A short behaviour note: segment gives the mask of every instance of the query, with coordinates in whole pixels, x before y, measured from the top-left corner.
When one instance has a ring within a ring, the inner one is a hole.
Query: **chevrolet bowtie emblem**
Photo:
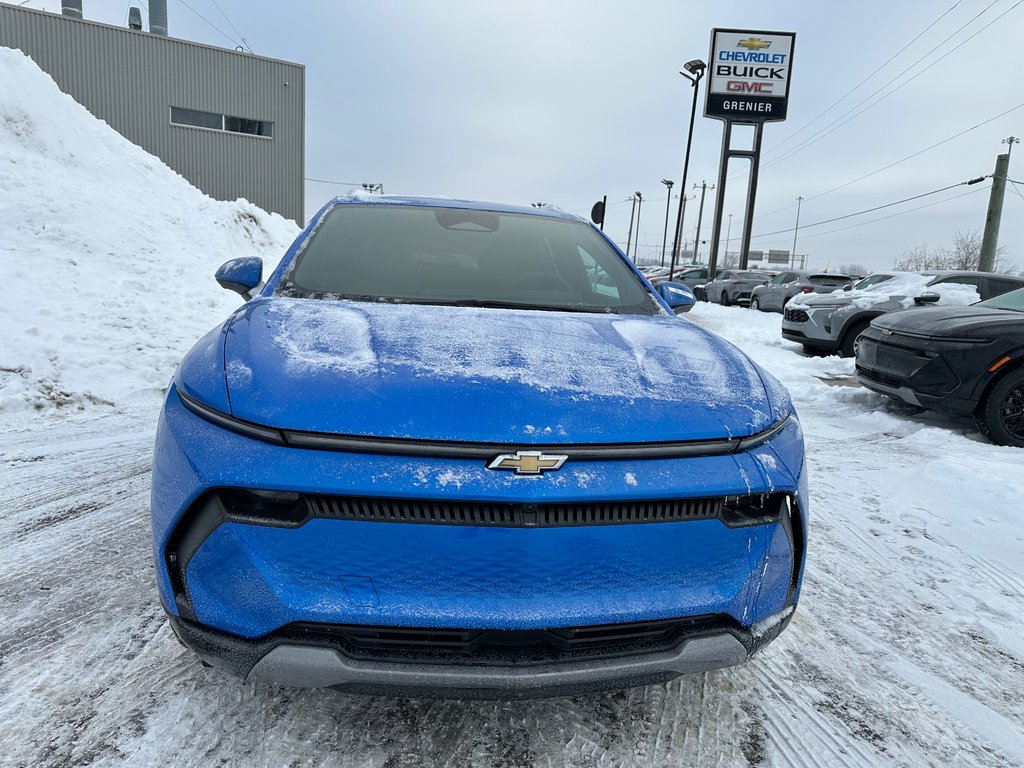
[[[539,475],[546,471],[551,471],[560,469],[568,457],[564,455],[545,454],[538,451],[517,451],[513,454],[503,454],[496,457],[487,465],[488,469],[514,470],[517,475]]]
[[[741,46],[753,51],[757,51],[771,46],[771,41],[766,41],[756,37],[752,37],[747,39],[738,41],[736,45]]]

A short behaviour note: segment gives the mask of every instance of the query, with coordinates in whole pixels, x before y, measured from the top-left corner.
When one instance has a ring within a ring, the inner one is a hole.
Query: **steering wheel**
[[[561,277],[553,273],[539,272],[533,272],[515,281],[512,285],[512,289],[527,289],[564,292],[567,293],[576,293],[571,285]]]

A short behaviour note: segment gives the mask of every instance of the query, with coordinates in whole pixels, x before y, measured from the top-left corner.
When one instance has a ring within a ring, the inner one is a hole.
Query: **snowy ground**
[[[1024,763],[1024,573],[1024,475],[1020,450],[988,445],[971,429],[931,416],[911,416],[849,382],[850,361],[804,357],[778,337],[778,316],[701,303],[691,319],[729,337],[789,385],[806,426],[814,506],[807,575],[801,605],[788,631],[752,664],[657,686],[596,696],[514,703],[393,700],[248,685],[205,667],[177,644],[162,617],[153,582],[147,514],[150,451],[158,402],[149,394],[116,408],[98,405],[77,413],[0,413],[0,499],[0,745],[3,765],[136,764],[272,766],[285,765],[570,765],[945,765],[1000,766]]]
[[[150,457],[160,392],[186,348],[239,302],[212,282],[212,271],[227,256],[255,254],[273,262],[297,229],[243,202],[215,203],[84,112],[23,56],[0,48],[0,278],[6,290],[0,315],[0,766],[128,765],[317,766],[656,766],[660,765],[991,766],[1024,765],[1024,469],[1024,451],[988,445],[968,426],[911,414],[852,384],[850,361],[806,357],[779,337],[779,316],[700,303],[690,318],[734,341],[788,385],[805,423],[814,507],[803,599],[790,628],[752,664],[662,685],[596,696],[514,703],[394,700],[252,686],[204,667],[175,641],[162,616],[153,579],[148,514]]]

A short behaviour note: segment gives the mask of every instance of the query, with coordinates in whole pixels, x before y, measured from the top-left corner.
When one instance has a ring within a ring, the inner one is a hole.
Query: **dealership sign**
[[[753,123],[785,120],[787,111],[791,68],[795,33],[714,29],[712,33],[708,83],[704,116],[740,123]]]

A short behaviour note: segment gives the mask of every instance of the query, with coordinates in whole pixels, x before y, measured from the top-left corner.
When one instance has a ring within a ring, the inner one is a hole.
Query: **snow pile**
[[[214,270],[229,258],[251,255],[263,257],[267,275],[299,231],[295,224],[242,200],[229,203],[211,200],[162,163],[88,113],[21,52],[0,47],[0,267],[5,299],[0,306],[0,410],[81,406],[90,402],[119,403],[135,393],[161,390],[190,344],[239,304],[239,297],[220,288],[213,279]]]
[[[822,296],[846,298],[862,309],[893,299],[899,300],[903,307],[914,306],[914,298],[926,293],[934,293],[940,296],[939,305],[968,305],[981,300],[976,287],[959,283],[942,283],[928,287],[928,283],[935,279],[935,275],[923,275],[915,273],[905,273],[883,282],[877,283],[865,289],[838,290],[828,294],[798,294],[789,301],[787,306],[803,305],[813,298],[819,301],[825,301]]]

